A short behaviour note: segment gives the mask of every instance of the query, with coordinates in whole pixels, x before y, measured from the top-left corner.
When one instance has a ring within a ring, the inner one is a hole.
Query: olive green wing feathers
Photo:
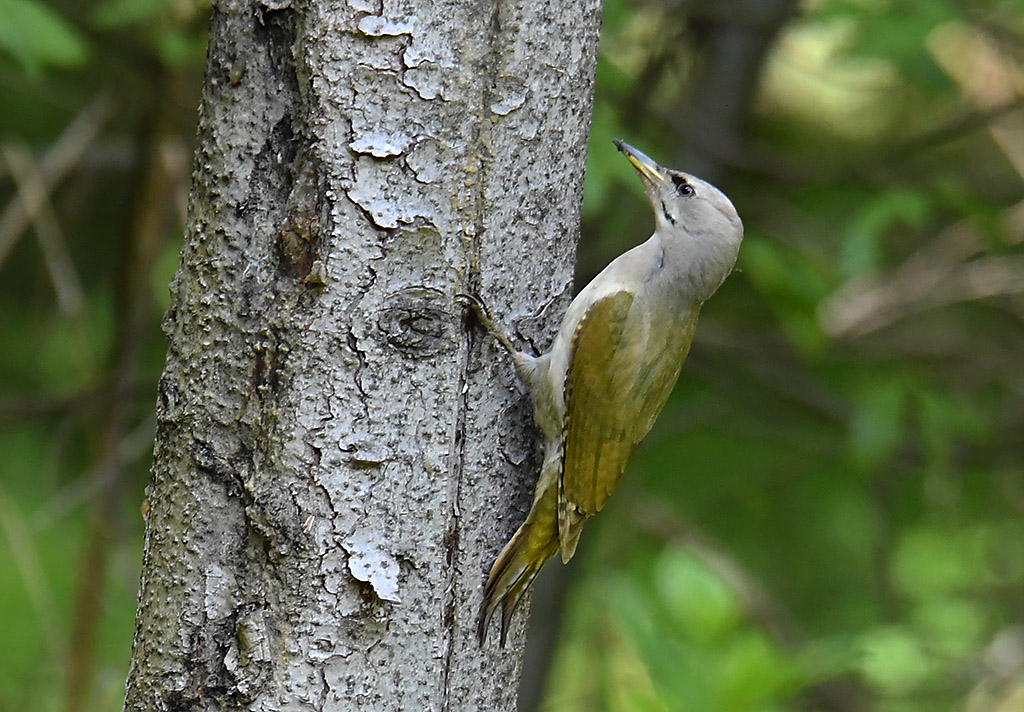
[[[565,386],[566,417],[562,472],[559,487],[558,518],[560,545],[563,563],[573,556],[584,521],[601,510],[629,462],[637,446],[649,432],[676,382],[686,356],[696,324],[697,309],[680,325],[674,316],[663,324],[646,312],[629,291],[620,291],[595,302],[582,318],[573,337]]]

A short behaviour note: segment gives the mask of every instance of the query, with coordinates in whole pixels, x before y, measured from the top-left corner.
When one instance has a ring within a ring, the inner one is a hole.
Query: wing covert
[[[629,291],[620,291],[595,302],[581,320],[573,337],[565,388],[566,415],[563,460],[559,490],[559,531],[563,561],[568,561],[574,551],[584,521],[603,507],[639,444],[649,431],[677,380],[696,324],[696,314],[672,326],[653,323]]]

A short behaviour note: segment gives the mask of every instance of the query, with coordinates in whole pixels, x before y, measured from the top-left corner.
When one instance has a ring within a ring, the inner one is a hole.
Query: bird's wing
[[[629,291],[619,291],[595,302],[582,318],[573,337],[565,388],[566,415],[563,460],[559,490],[559,536],[563,562],[572,558],[584,520],[601,510],[639,444],[652,427],[678,377],[696,325],[696,309],[681,323],[653,323]]]

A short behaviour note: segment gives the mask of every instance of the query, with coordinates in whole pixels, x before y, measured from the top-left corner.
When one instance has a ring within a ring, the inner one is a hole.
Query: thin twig
[[[79,391],[65,394],[35,393],[29,392],[0,399],[0,427],[13,423],[22,422],[30,419],[69,415],[79,418],[89,419],[107,407],[112,399],[126,399],[133,402],[138,398],[142,383],[137,379],[129,383],[121,383],[117,384],[106,381],[86,387]]]
[[[1024,257],[999,257],[979,260],[962,265],[958,270],[940,267],[890,279],[850,284],[841,290],[823,305],[819,316],[824,327],[834,337],[857,337],[879,330],[917,313],[944,306],[1010,293],[1024,293]]]
[[[49,199],[49,195],[42,176],[28,148],[21,141],[9,141],[0,148],[0,153],[15,183],[19,200],[33,226],[62,312],[72,317],[81,310],[84,299],[82,286],[58,221]]]
[[[32,529],[46,529],[83,505],[101,495],[117,484],[117,480],[123,467],[128,464],[139,460],[152,450],[155,424],[155,416],[151,415],[133,430],[125,434],[108,460],[97,463],[87,471],[59,490],[31,515],[30,522]]]
[[[78,162],[87,148],[94,140],[103,126],[113,115],[114,105],[110,95],[104,91],[82,109],[40,161],[38,167],[42,183],[42,194],[47,194],[53,190]],[[24,200],[13,200],[0,216],[0,265],[2,265],[10,251],[32,221],[32,216],[40,209],[38,205],[26,204]]]
[[[854,278],[839,288],[819,309],[819,318],[826,331],[834,336],[858,336],[878,330],[912,314],[937,307],[994,296],[1024,293],[1024,258],[1016,256],[981,257],[986,247],[985,237],[970,220],[960,220],[943,229],[936,237],[912,255],[897,269],[889,274]],[[1006,210],[1001,220],[1007,244],[1024,243],[1024,200]]]

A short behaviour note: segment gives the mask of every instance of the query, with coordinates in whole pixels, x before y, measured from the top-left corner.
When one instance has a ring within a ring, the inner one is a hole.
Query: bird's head
[[[714,186],[695,176],[679,171],[662,167],[639,150],[620,140],[615,140],[615,145],[629,160],[641,177],[655,213],[658,231],[670,235],[684,233],[696,239],[714,240],[738,247],[743,233],[742,223],[735,208],[729,198]]]

